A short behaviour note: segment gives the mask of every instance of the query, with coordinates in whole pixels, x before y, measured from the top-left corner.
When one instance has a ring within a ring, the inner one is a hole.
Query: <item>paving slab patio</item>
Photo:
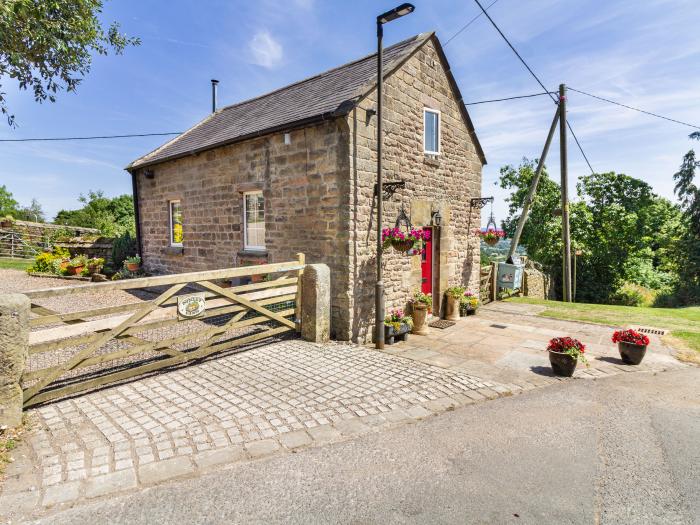
[[[540,386],[562,380],[552,375],[546,348],[548,340],[557,336],[569,336],[579,339],[586,345],[589,368],[579,364],[574,378],[589,379],[633,371],[655,372],[688,366],[672,357],[674,350],[666,345],[658,335],[650,335],[651,342],[643,363],[637,366],[625,365],[619,357],[616,346],[611,343],[611,337],[616,327],[546,318],[537,316],[545,307],[535,305],[495,302],[481,307],[476,315],[463,318],[455,325],[446,329],[429,328],[427,336],[410,335],[408,340],[385,348],[384,352],[450,369],[457,369],[508,387],[512,391],[524,388]]]
[[[17,521],[69,506],[90,498],[103,497],[201,473],[231,462],[255,460],[273,454],[290,453],[302,447],[320,445],[408,423],[485,398],[511,394],[510,388],[462,371],[393,356],[355,345],[336,343],[317,345],[292,338],[184,367],[43,406],[28,411],[34,427],[10,466],[0,494],[0,520]],[[440,358],[451,362],[451,358],[432,352]]]

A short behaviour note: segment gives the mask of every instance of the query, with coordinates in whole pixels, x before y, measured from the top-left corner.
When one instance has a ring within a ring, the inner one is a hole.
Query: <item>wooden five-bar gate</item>
[[[297,261],[281,263],[180,274],[30,291],[25,293],[32,301],[27,369],[22,377],[25,407],[95,388],[232,349],[284,333],[300,329],[301,277],[304,267],[304,255],[299,253]],[[231,281],[249,278],[253,282],[232,285]],[[93,308],[82,309],[81,304],[100,304]],[[111,304],[104,306],[107,293]]]

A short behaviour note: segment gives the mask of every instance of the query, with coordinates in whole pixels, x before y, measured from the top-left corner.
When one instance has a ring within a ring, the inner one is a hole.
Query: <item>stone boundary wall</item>
[[[523,296],[532,297],[540,299],[552,299],[554,296],[553,284],[550,276],[534,268],[526,268],[524,272],[523,292]]]
[[[101,237],[93,241],[82,240],[78,238],[72,239],[68,242],[59,242],[55,243],[56,247],[64,248],[68,250],[72,257],[83,254],[89,257],[94,257],[103,258],[107,261],[111,261],[113,244],[114,239]]]

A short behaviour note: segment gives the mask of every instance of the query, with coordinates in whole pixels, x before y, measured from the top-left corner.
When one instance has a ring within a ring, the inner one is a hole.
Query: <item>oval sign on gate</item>
[[[178,296],[177,309],[179,319],[191,319],[200,316],[205,310],[205,298],[204,293],[199,293],[182,296]]]

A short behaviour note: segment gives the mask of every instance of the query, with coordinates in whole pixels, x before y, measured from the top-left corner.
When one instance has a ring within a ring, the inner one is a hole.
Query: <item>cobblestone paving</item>
[[[188,474],[211,465],[337,439],[423,417],[478,400],[510,393],[509,389],[456,370],[448,370],[350,345],[337,344],[317,345],[297,340],[287,340],[231,355],[52,404],[30,411],[36,423],[26,461],[15,465],[0,500],[24,497],[24,504],[49,506],[83,497],[98,496]]]

